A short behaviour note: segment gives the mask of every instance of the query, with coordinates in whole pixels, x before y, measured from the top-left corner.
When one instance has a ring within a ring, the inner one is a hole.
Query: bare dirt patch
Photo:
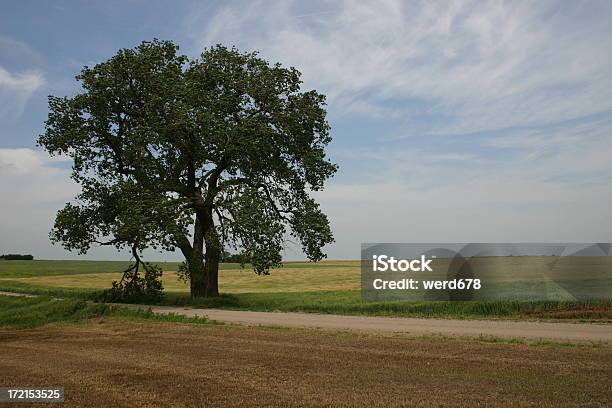
[[[351,333],[227,326],[199,326],[106,319],[81,325],[56,325],[30,330],[0,330],[0,383],[7,386],[64,386],[67,393],[64,406],[73,407],[240,407],[333,407],[450,406],[454,407],[609,406],[612,401],[612,348],[606,345],[598,347],[555,347],[440,339],[424,339]]]

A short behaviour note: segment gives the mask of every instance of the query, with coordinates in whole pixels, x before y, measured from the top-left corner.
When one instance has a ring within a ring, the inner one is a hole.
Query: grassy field
[[[92,261],[70,260],[44,260],[22,261],[10,261],[0,260],[0,278],[31,277],[53,276],[62,275],[95,274],[100,273],[118,273],[124,270],[130,265],[130,261]],[[161,267],[165,271],[176,271],[178,267],[179,263],[175,262],[154,262]],[[220,269],[233,268],[237,268],[239,264],[222,264]]]
[[[381,407],[419,406],[472,407],[476,406],[497,407],[605,407],[612,399],[612,350],[609,345],[567,345],[551,343],[526,344],[494,341],[490,339],[463,340],[434,337],[416,338],[307,330],[157,322],[150,318],[104,309],[102,305],[86,306],[79,302],[42,299],[7,299],[0,297],[0,310],[11,311],[0,315],[0,383],[7,386],[47,387],[51,384],[65,388],[65,407],[202,406],[228,407],[245,406],[353,407],[358,406]],[[42,327],[14,330],[16,315],[39,322],[53,322]]]
[[[237,264],[222,264],[219,280],[220,292],[227,293],[308,292],[330,290],[358,290],[360,286],[360,276],[359,261],[336,261],[334,262],[308,263],[300,262],[286,263],[283,268],[274,269],[268,276],[258,276],[250,269],[241,269]],[[94,262],[73,264],[72,260],[65,262],[66,267],[71,273],[58,273],[62,270],[60,261],[40,261],[31,272],[27,270],[27,265],[20,265],[14,268],[4,268],[8,271],[3,275],[2,262],[0,262],[0,279],[13,281],[34,286],[45,287],[92,289],[102,289],[110,287],[112,281],[121,279],[121,273],[117,272],[126,263],[109,264],[102,262],[100,266]],[[169,291],[189,291],[188,284],[179,281],[173,268],[177,264],[161,264],[165,271],[162,280],[165,289]],[[50,266],[51,273],[46,272],[45,262]],[[6,264],[23,261],[5,261]],[[97,274],[89,272],[98,268]]]
[[[360,288],[360,261],[327,261],[318,263],[288,262],[281,268],[273,270],[269,276],[258,276],[248,269],[240,269],[236,264],[223,264],[220,274],[220,289],[223,295],[218,299],[190,300],[187,285],[178,280],[172,269],[178,264],[161,264],[165,271],[163,281],[167,293],[161,303],[172,305],[184,305],[265,311],[290,311],[324,313],[400,316],[474,318],[492,317],[496,318],[567,319],[612,321],[612,301],[595,301],[589,302],[555,301],[525,302],[518,301],[472,302],[396,301],[362,302]],[[28,269],[28,261],[0,261],[0,290],[8,290],[71,298],[94,299],[101,290],[110,287],[111,282],[120,278],[118,271],[125,266],[126,262],[67,261],[31,261]]]
[[[32,328],[58,322],[67,323],[76,323],[96,318],[109,317],[124,319],[149,320],[198,323],[211,323],[203,318],[188,318],[172,315],[159,315],[144,311],[130,310],[123,308],[100,303],[94,303],[71,299],[56,299],[45,297],[22,297],[0,296],[0,327],[9,328]]]

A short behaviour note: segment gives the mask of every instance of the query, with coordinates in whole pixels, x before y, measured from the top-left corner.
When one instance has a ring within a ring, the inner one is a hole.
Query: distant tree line
[[[32,260],[34,259],[33,255],[10,254],[5,254],[7,255],[2,255],[1,254],[0,259],[5,260]]]
[[[249,260],[246,254],[242,253],[240,253],[232,254],[226,251],[225,251],[221,254],[220,261],[222,263],[239,263],[244,264],[249,263]]]

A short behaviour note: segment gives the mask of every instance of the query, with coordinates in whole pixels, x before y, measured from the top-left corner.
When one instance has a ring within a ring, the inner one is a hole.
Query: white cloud
[[[0,65],[0,118],[6,119],[7,118],[19,116],[22,112],[27,101],[32,95],[35,92],[43,86],[45,82],[41,73],[37,71],[27,71],[19,73],[11,73]]]
[[[0,224],[2,233],[0,235],[0,252],[32,252],[39,257],[44,254],[61,254],[61,250],[50,248],[48,234],[54,221],[56,212],[66,202],[70,201],[78,191],[78,187],[69,179],[70,170],[56,163],[66,158],[50,158],[43,152],[25,148],[14,149],[0,148]]]
[[[246,50],[258,49],[266,57],[297,67],[303,71],[305,82],[329,95],[331,109],[407,117],[415,111],[402,107],[402,101],[416,101],[425,104],[429,112],[442,114],[451,121],[432,124],[431,132],[463,132],[512,126],[542,124],[612,109],[612,52],[612,9],[607,2],[568,3],[548,2],[461,1],[443,2],[389,0],[370,2],[348,1],[317,3],[321,12],[303,11],[304,2],[270,1],[226,3],[216,15],[192,13],[188,26],[201,48],[217,43],[235,44]]]
[[[16,149],[0,149],[0,174],[4,175],[13,174],[21,175],[30,174],[37,171],[40,171],[44,164],[44,160],[42,153],[28,148],[18,148]]]

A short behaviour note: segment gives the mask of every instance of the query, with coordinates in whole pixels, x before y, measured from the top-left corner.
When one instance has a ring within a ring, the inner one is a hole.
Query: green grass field
[[[223,264],[220,273],[220,290],[223,295],[215,299],[190,299],[188,292],[188,286],[178,280],[174,271],[178,263],[160,263],[164,271],[163,281],[166,293],[161,303],[165,304],[266,311],[292,311],[322,313],[403,316],[473,318],[493,317],[497,318],[570,319],[612,321],[612,301],[575,302],[571,301],[496,301],[492,302],[478,301],[459,302],[429,301],[390,301],[362,302],[360,287],[360,261],[326,261],[321,263],[289,262],[281,268],[272,270],[270,275],[258,276],[249,269],[241,269],[235,264]],[[126,266],[128,262],[84,261],[0,261],[0,290],[13,291],[79,299],[96,299],[100,292],[122,276],[118,271]]]
[[[0,327],[25,328],[32,328],[51,323],[74,323],[90,319],[106,317],[125,319],[165,321],[195,323],[212,323],[204,318],[188,318],[183,316],[154,314],[148,311],[138,311],[100,303],[94,303],[71,299],[55,299],[43,296],[27,298],[23,297],[0,296]]]

